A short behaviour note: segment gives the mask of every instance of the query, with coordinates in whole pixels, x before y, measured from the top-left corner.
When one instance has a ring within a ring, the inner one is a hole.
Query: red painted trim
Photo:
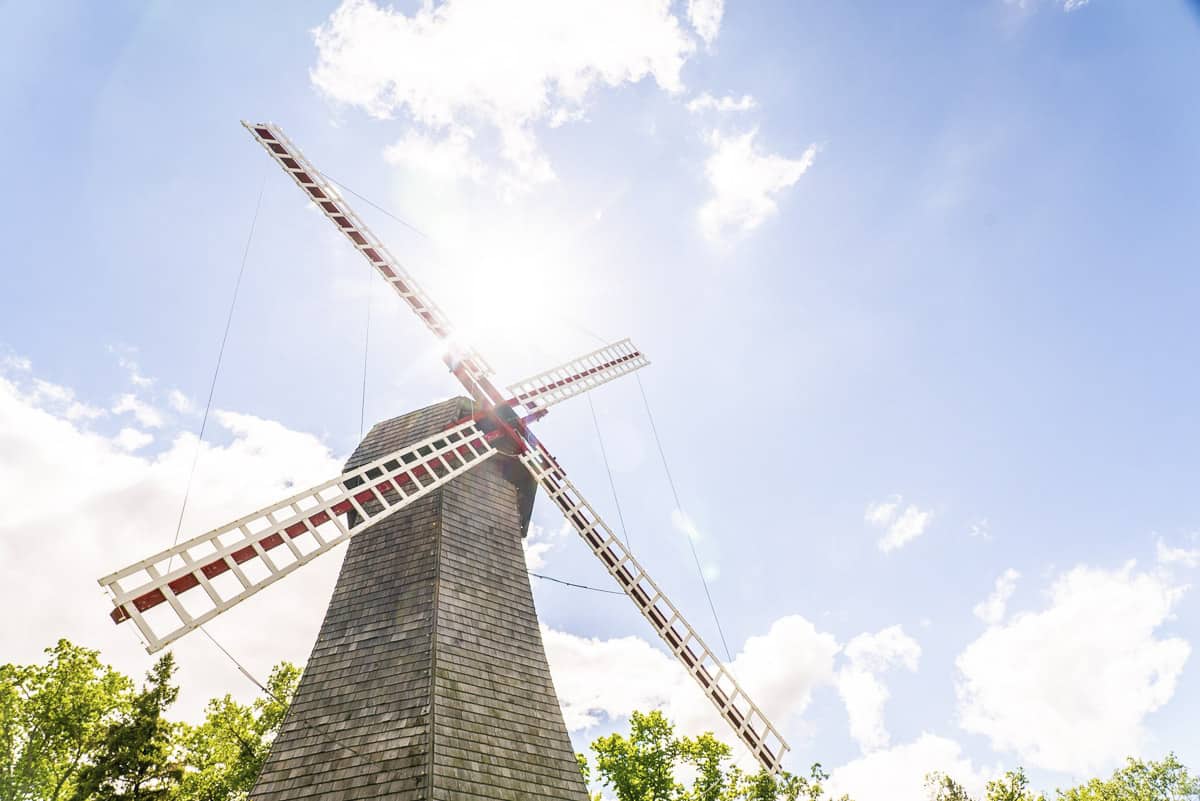
[[[639,350],[585,371],[574,374],[558,381],[546,384],[516,396],[508,402],[510,403],[523,402],[529,399],[575,382],[601,371],[620,365],[642,355]]]
[[[424,464],[417,464],[399,474],[383,480],[356,493],[353,498],[363,504],[378,500],[375,491],[381,494],[409,485],[419,486],[418,479],[433,474]],[[225,558],[231,557],[239,565],[259,555],[251,544],[228,555],[198,567],[205,577],[211,579],[226,572],[231,568]],[[323,524],[330,521],[330,514],[323,510],[287,527],[283,533],[294,539]],[[167,601],[162,589],[155,589],[133,599],[132,603],[140,613]],[[176,578],[167,585],[177,595],[200,585],[200,581],[192,572]],[[480,437],[473,437],[463,442],[453,451],[465,465],[467,459],[478,457],[469,446],[480,446]],[[265,552],[284,544],[284,538],[277,531],[256,542]],[[353,512],[353,504],[348,500],[342,500],[329,509],[335,516]],[[120,624],[131,617],[125,607],[117,607],[110,615],[114,622]],[[503,432],[497,431],[484,438],[503,436]]]

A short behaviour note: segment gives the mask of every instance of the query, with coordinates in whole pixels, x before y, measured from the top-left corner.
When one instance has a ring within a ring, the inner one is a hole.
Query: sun
[[[588,296],[589,271],[566,234],[551,228],[497,226],[443,248],[441,280],[450,290],[443,293],[445,311],[453,319],[460,338],[499,368],[501,364],[522,373],[537,371],[570,357],[585,342],[578,315]]]

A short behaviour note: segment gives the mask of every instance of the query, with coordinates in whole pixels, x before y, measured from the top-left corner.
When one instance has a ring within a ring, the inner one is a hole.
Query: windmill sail
[[[98,582],[112,595],[115,607],[110,617],[118,624],[132,618],[152,654],[348,539],[360,529],[384,519],[498,452],[475,421],[467,421],[414,445],[391,454],[103,577]],[[188,592],[198,587],[204,592]]]
[[[305,193],[315,205],[343,233],[436,336],[449,345],[451,368],[462,367],[475,382],[481,380],[493,371],[479,354],[456,340],[454,328],[447,317],[410,274],[345,201],[337,190],[276,125],[268,123],[250,123],[243,121],[243,125]]]
[[[643,353],[628,339],[624,339],[561,365],[509,386],[508,390],[513,400],[532,410],[543,409],[651,364]]]
[[[788,749],[787,743],[713,652],[568,478],[557,461],[537,442],[521,457],[521,461],[646,619],[696,682],[721,715],[764,768],[773,773],[779,769],[782,756]]]

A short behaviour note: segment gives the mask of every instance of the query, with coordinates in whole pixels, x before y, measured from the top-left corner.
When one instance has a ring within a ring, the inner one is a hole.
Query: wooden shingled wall
[[[250,798],[260,801],[391,799],[396,801],[503,800],[583,801],[587,798],[550,678],[521,547],[533,494],[532,482],[503,457],[493,457],[424,499],[353,537],[323,624],[289,714]],[[470,401],[455,399],[375,425],[348,462],[347,470],[433,434],[470,412]]]

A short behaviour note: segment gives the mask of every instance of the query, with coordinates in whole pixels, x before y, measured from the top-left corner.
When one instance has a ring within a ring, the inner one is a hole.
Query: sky
[[[1195,220],[1200,218],[1199,6],[1184,0],[965,0],[898,4],[665,0],[330,2],[189,5],[112,1],[0,5],[0,142],[9,189],[0,200],[4,261],[0,298],[0,556],[0,660],[29,662],[64,635],[134,675],[152,664],[128,626],[112,627],[96,578],[170,544],[187,486],[186,537],[338,472],[366,425],[459,393],[431,337],[248,136],[239,119],[277,122],[321,169],[387,211],[349,199],[508,382],[629,335],[654,362],[639,375],[680,501],[677,508],[637,381],[626,378],[556,407],[537,429],[572,476],[711,644],[720,641],[687,540],[696,546],[737,676],[790,741],[793,771],[819,760],[858,801],[919,799],[926,771],[947,770],[972,788],[1019,764],[1046,791],[1170,750],[1198,770],[1200,522],[1195,310],[1200,299]],[[664,707],[687,733],[720,726],[627,600],[535,580],[534,590],[556,685],[576,747],[623,726],[631,710]],[[281,659],[305,661],[341,559],[330,554],[213,622],[211,632],[258,677]],[[542,497],[535,510],[526,553],[538,572],[600,588],[610,579]],[[250,698],[256,689],[202,636],[179,641],[180,714],[194,717],[215,693]],[[197,439],[243,255],[246,262],[202,444]]]

